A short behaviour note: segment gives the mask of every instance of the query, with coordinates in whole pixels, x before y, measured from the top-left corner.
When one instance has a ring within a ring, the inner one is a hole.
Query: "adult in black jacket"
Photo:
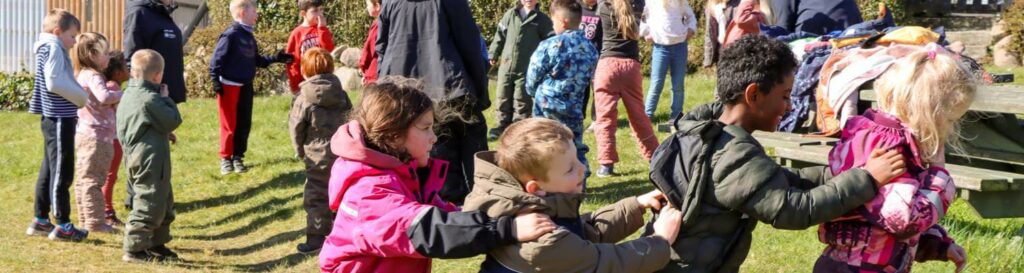
[[[863,21],[861,13],[855,0],[771,0],[771,9],[777,25],[785,28],[790,32],[802,32],[823,35],[836,30],[841,30]]]
[[[379,73],[381,77],[395,75],[421,79],[430,86],[441,90],[430,96],[444,105],[451,107],[462,117],[440,124],[439,137],[431,156],[449,161],[451,165],[444,188],[440,194],[447,201],[460,204],[472,187],[473,157],[476,152],[487,150],[486,135],[486,123],[481,111],[491,106],[488,94],[487,65],[481,46],[481,36],[467,1],[435,0],[394,0],[383,2],[379,19],[379,34],[375,48],[379,58]]]
[[[177,7],[174,0],[128,0],[125,15],[123,22],[123,52],[126,60],[130,60],[132,55],[137,51],[143,49],[149,49],[157,51],[165,60],[163,83],[168,86],[168,95],[176,104],[185,102],[187,93],[184,80],[183,49],[184,42],[182,32],[172,19],[171,14]]]

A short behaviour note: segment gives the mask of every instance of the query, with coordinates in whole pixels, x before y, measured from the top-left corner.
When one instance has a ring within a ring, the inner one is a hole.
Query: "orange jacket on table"
[[[304,79],[301,73],[301,57],[304,52],[310,48],[319,47],[324,49],[330,52],[334,50],[334,44],[332,34],[326,26],[318,26],[316,27],[300,25],[291,32],[285,51],[293,56],[295,61],[287,66],[287,71],[290,89],[293,94],[297,94],[299,90],[299,85]]]

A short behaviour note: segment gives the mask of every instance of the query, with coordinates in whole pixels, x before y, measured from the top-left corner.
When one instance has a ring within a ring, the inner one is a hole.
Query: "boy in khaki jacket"
[[[580,215],[579,209],[583,196],[584,167],[577,158],[572,133],[567,127],[553,120],[541,118],[530,118],[511,124],[500,138],[497,151],[480,152],[476,156],[475,187],[467,197],[463,210],[483,210],[491,217],[514,215],[523,211],[534,211],[548,215],[559,226],[556,230],[533,241],[524,242],[492,250],[481,266],[481,272],[506,272],[510,270],[517,272],[652,272],[667,265],[670,255],[670,246],[678,232],[681,215],[678,210],[669,207],[661,209],[661,192],[655,191],[636,197],[627,198],[591,213]],[[644,212],[646,208],[660,209],[662,213],[654,225],[654,234],[615,245],[644,225]]]

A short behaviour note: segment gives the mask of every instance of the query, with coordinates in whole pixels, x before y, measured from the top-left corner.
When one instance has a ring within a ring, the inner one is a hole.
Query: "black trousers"
[[[41,129],[44,141],[44,155],[40,168],[36,187],[35,206],[35,216],[39,218],[48,218],[52,211],[57,224],[70,223],[70,194],[69,190],[74,178],[74,139],[77,122],[77,117],[65,118],[41,117]]]
[[[474,163],[474,155],[478,152],[487,151],[487,125],[482,111],[471,110],[472,106],[465,106],[460,112],[464,119],[456,119],[439,124],[438,139],[431,152],[432,157],[448,161],[450,163],[446,181],[439,194],[443,200],[462,206],[465,198],[473,187]],[[451,105],[468,105],[461,102],[470,97],[466,96],[452,101]]]

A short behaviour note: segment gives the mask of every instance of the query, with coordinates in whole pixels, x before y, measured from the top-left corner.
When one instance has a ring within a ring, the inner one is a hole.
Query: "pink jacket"
[[[896,149],[902,152],[907,159],[907,172],[879,189],[878,195],[863,206],[840,218],[819,226],[819,240],[828,245],[822,255],[837,261],[844,263],[857,272],[909,272],[914,258],[945,259],[945,250],[952,242],[943,228],[936,223],[944,216],[954,197],[955,188],[948,172],[940,163],[925,166],[919,153],[914,136],[896,117],[870,109],[861,116],[852,117],[845,126],[841,138],[829,155],[829,166],[834,175],[846,170],[864,166],[871,152],[875,147]],[[942,243],[933,245],[936,249],[918,249],[918,245],[923,236],[936,236]],[[925,251],[924,255],[917,255],[919,251]]]
[[[331,140],[331,151],[339,156],[332,167],[328,190],[330,208],[337,213],[333,228],[324,244],[319,257],[322,272],[343,272],[347,273],[370,272],[430,272],[431,260],[416,252],[406,232],[419,213],[432,206],[436,206],[446,211],[456,211],[457,207],[440,199],[437,194],[443,184],[448,162],[432,159],[429,164],[430,176],[425,178],[418,177],[416,163],[402,163],[395,157],[373,150],[365,145],[363,129],[358,122],[352,121],[341,126]]]
[[[764,15],[760,10],[760,5],[758,0],[742,0],[734,12],[733,19],[727,27],[723,44],[723,48],[740,39],[743,35],[760,33],[760,25],[766,22]]]
[[[81,85],[88,95],[88,99],[86,105],[78,110],[79,121],[76,132],[97,138],[98,141],[111,142],[116,138],[115,128],[116,122],[115,111],[123,93],[118,85],[112,84],[108,85],[103,75],[90,69],[82,69],[77,76],[77,82]]]

